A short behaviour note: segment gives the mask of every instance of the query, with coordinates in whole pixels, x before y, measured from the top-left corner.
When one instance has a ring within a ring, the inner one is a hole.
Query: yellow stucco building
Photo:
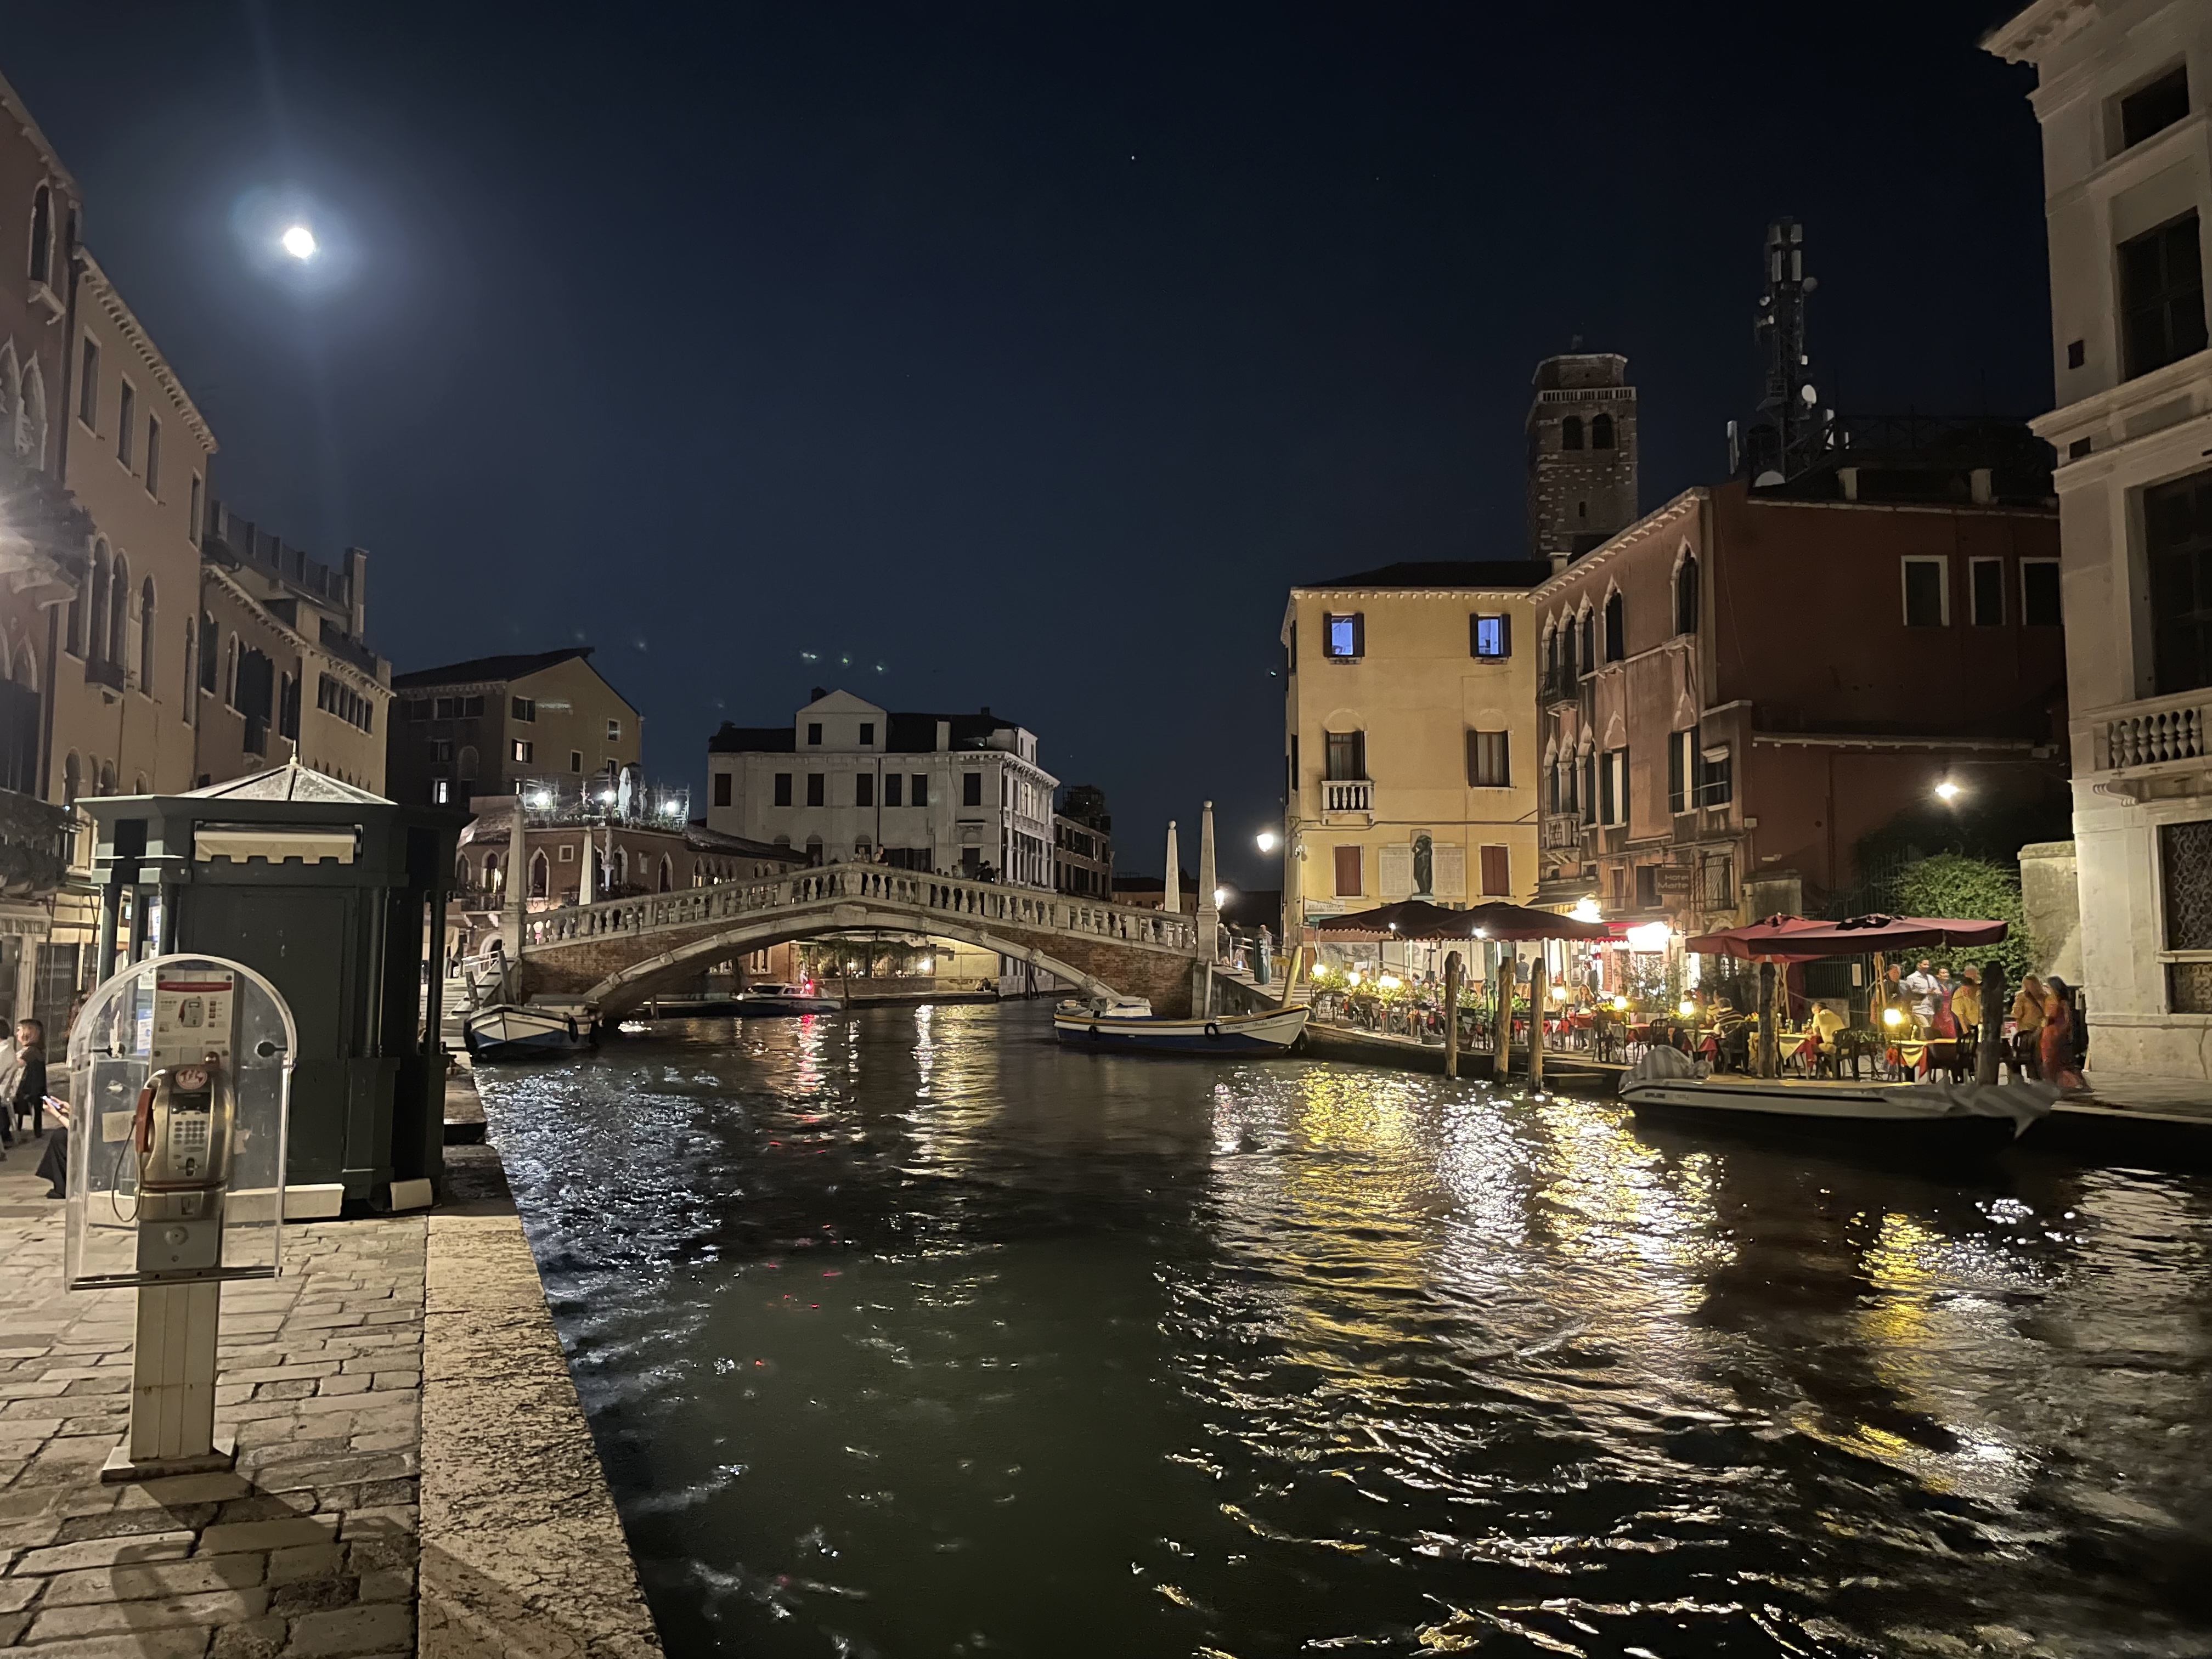
[[[1291,589],[1280,633],[1287,665],[1283,899],[1289,939],[1310,921],[1415,896],[1457,908],[1497,899],[1528,902],[1537,884],[1536,635],[1528,592],[1552,573],[1542,561],[1405,562]]]

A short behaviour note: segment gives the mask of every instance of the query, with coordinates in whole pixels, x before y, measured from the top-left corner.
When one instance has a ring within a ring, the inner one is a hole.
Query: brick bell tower
[[[1528,516],[1530,556],[1559,569],[1635,521],[1638,515],[1637,393],[1626,377],[1626,358],[1620,355],[1582,352],[1578,337],[1572,352],[1541,360],[1534,376],[1535,392],[1528,416]]]

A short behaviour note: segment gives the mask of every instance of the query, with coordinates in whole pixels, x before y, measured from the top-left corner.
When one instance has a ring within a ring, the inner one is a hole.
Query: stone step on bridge
[[[532,1000],[595,1005],[601,1017],[613,1019],[711,966],[777,944],[844,932],[878,930],[955,939],[1045,969],[1094,994],[1146,996],[1162,1014],[1188,1014],[1200,961],[1198,926],[1190,915],[1084,900],[1080,897],[866,864],[805,869],[775,879],[734,882],[527,914],[520,922],[519,994]]]

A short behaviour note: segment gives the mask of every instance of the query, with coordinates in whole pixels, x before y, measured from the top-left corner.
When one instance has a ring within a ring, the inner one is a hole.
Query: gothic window
[[[1561,423],[1561,447],[1563,451],[1581,451],[1583,447],[1583,428],[1581,417],[1571,415],[1565,417]]]
[[[31,282],[51,284],[52,263],[52,200],[50,186],[41,184],[34,191],[31,219],[27,270]]]
[[[1623,661],[1626,653],[1623,596],[1616,590],[1607,597],[1605,606],[1605,656],[1607,662]]]
[[[1614,435],[1613,417],[1607,413],[1600,412],[1593,417],[1590,430],[1592,449],[1611,449],[1614,447]]]
[[[140,649],[139,684],[150,696],[155,682],[155,592],[153,578],[149,575],[143,580],[141,594],[139,625],[139,644]]]
[[[1582,671],[1584,674],[1594,673],[1598,666],[1595,634],[1596,618],[1595,611],[1584,610],[1581,618],[1581,641]]]
[[[45,469],[48,422],[42,369],[34,358],[24,370],[21,407],[16,431],[16,450],[34,469]]]
[[[1685,555],[1675,573],[1675,630],[1677,634],[1694,634],[1698,627],[1700,593],[1698,580],[1698,562],[1693,555]]]
[[[549,866],[543,849],[533,853],[530,860],[528,894],[530,897],[543,898],[548,896]]]
[[[121,668],[129,661],[128,623],[130,599],[129,569],[127,558],[118,551],[114,556],[110,585],[109,628],[105,659]]]
[[[109,608],[111,559],[108,546],[104,538],[94,541],[86,622],[88,631],[85,649],[88,662],[105,661],[107,657],[106,640]]]

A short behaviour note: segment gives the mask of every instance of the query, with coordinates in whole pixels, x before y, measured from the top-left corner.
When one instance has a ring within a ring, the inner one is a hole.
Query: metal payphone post
[[[286,1115],[294,1039],[289,1012],[265,980],[242,964],[197,956],[160,957],[129,967],[95,990],[70,1037],[71,1136],[67,1282],[74,1288],[137,1287],[138,1298],[129,1436],[110,1457],[102,1478],[122,1481],[224,1468],[234,1461],[234,1437],[214,1436],[216,1352],[223,1279],[273,1276],[281,1236]]]

